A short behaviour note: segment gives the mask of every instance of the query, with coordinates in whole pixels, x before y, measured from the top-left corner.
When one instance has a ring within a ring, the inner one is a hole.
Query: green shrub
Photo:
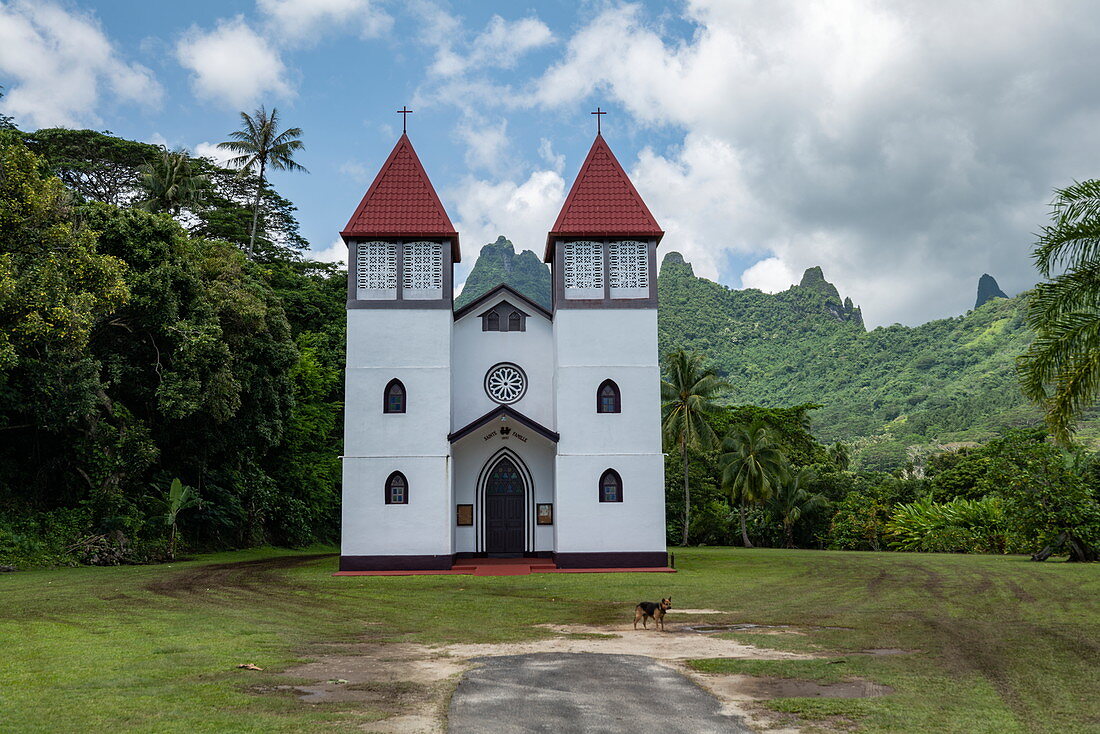
[[[909,551],[938,552],[971,552],[1004,553],[1006,548],[1004,512],[999,498],[988,497],[980,500],[957,498],[949,502],[935,503],[928,497],[908,504],[897,504],[886,527],[891,547]]]

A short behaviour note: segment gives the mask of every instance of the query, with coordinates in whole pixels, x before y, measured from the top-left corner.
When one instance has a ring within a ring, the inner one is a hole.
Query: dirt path
[[[270,597],[285,596],[285,592],[296,587],[289,585],[281,571],[331,556],[335,554],[309,554],[287,556],[230,563],[205,565],[187,568],[158,579],[147,585],[146,589],[158,594],[178,598],[213,590],[252,593]]]

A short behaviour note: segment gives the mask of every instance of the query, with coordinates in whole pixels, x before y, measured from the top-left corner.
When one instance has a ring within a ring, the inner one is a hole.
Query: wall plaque
[[[553,525],[553,503],[537,503],[537,525]]]
[[[474,524],[473,519],[473,504],[457,504],[457,526],[471,526]]]

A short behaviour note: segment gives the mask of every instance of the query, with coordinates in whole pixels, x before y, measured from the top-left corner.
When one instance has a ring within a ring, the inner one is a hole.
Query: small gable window
[[[398,379],[393,379],[387,384],[384,395],[384,413],[406,413],[406,392],[402,383]]]
[[[394,471],[388,478],[386,482],[385,495],[385,504],[408,504],[408,485],[405,476],[400,472]]]
[[[607,379],[599,387],[597,393],[597,413],[621,413],[621,401],[619,388],[614,381]]]
[[[508,301],[501,301],[497,305],[481,314],[483,331],[512,332],[521,332],[526,330],[526,323],[527,313],[513,306]]]
[[[623,502],[622,480],[620,476],[614,469],[607,469],[600,478],[599,491],[599,502]]]

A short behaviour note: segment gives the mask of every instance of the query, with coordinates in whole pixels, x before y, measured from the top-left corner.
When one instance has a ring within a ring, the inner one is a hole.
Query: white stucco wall
[[[352,309],[348,311],[348,347],[345,392],[345,439],[343,465],[342,555],[450,555],[452,546],[450,461],[447,435],[450,429],[450,356],[452,315],[448,309]],[[410,483],[408,505],[385,505],[384,484],[392,471],[401,471]],[[406,414],[383,414],[383,391],[393,377],[402,380],[407,394]]]
[[[477,552],[485,549],[478,544],[478,538],[482,531],[482,509],[478,501],[479,479],[487,465],[504,448],[512,450],[526,468],[532,482],[533,497],[528,497],[526,511],[528,532],[533,533],[528,551],[552,551],[554,547],[554,527],[535,525],[535,504],[553,502],[555,449],[552,442],[513,421],[503,423],[494,422],[456,442],[453,447],[453,487],[454,504],[474,504],[475,526],[455,527],[455,552]],[[499,429],[503,424],[513,429],[507,438],[502,438]]]
[[[656,341],[656,309],[558,309],[554,323],[557,392],[555,400],[558,431],[561,435],[555,464],[556,510],[556,550],[563,553],[665,551],[664,502],[664,461],[661,453],[659,376]],[[596,413],[596,392],[600,384],[610,377],[620,388],[622,413],[615,414]],[[599,503],[599,479],[608,468],[617,470],[623,481],[623,503]]]
[[[513,408],[535,421],[553,430],[554,343],[551,322],[542,315],[514,299],[509,302],[531,315],[526,320],[526,332],[483,332],[479,315],[503,300],[510,300],[507,294],[503,294],[466,313],[454,326],[453,357],[453,409],[452,430],[458,430],[498,406],[485,393],[483,386],[484,377],[492,366],[501,362],[511,362],[521,367],[528,377],[528,389],[523,398],[512,404]]]
[[[446,555],[451,553],[452,541],[448,509],[451,505],[449,467],[449,459],[445,457],[402,457],[348,458],[343,459],[343,486],[341,555]],[[408,504],[385,505],[385,481],[393,471],[402,471],[408,482]]]

